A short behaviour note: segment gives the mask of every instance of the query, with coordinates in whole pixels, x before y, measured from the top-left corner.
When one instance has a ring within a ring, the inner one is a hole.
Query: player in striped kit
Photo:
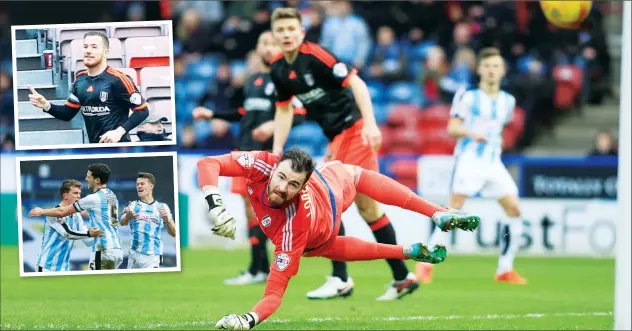
[[[139,199],[129,203],[121,219],[121,225],[125,226],[129,224],[132,234],[132,240],[128,260],[128,269],[149,268],[159,268],[162,262],[162,249],[163,251],[162,231],[165,226],[169,235],[175,238],[175,224],[173,220],[172,214],[167,204],[156,201],[153,196],[153,190],[156,182],[155,178],[151,173],[139,172],[137,178],[136,186]]]
[[[89,230],[85,226],[81,213],[73,213],[72,215],[61,218],[51,217],[46,217],[41,250],[37,257],[37,272],[62,271],[70,271],[69,261],[71,253],[75,240],[82,240],[86,246],[92,246],[94,239],[100,237],[104,233],[95,227]],[[81,183],[75,180],[65,180],[60,188],[60,193],[62,200],[56,207],[63,207],[71,205],[81,197]]]
[[[460,210],[468,197],[474,196],[478,193],[487,198],[496,198],[506,213],[507,219],[502,226],[501,237],[501,251],[495,281],[516,284],[526,284],[527,280],[513,270],[513,260],[519,248],[523,227],[519,205],[518,190],[513,179],[501,161],[502,143],[502,134],[504,127],[511,121],[516,102],[512,95],[500,89],[501,81],[505,75],[505,64],[499,50],[495,48],[487,48],[480,51],[478,62],[478,73],[480,77],[479,88],[467,91],[461,90],[455,95],[451,111],[451,118],[448,127],[449,134],[459,139],[455,149],[455,164],[452,177],[450,207]],[[432,264],[417,264],[418,275],[424,283],[431,281]],[[446,241],[444,232],[435,230],[430,240],[430,245],[439,244]]]
[[[34,208],[29,214],[29,216],[37,216],[66,217],[78,212],[87,211],[89,218],[91,227],[96,227],[104,233],[99,239],[94,241],[90,263],[90,270],[115,269],[122,263],[123,257],[122,245],[118,232],[118,200],[115,194],[111,190],[106,187],[111,173],[109,167],[105,164],[97,163],[89,165],[86,177],[88,187],[93,193],[75,202],[71,205],[58,207],[51,209]]]

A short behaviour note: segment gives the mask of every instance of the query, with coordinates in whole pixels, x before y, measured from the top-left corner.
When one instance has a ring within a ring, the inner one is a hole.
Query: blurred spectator
[[[352,13],[352,4],[348,1],[344,0],[331,3],[327,10],[327,17],[324,21],[322,29],[321,45],[330,51],[343,62],[348,63],[359,70],[363,69],[368,59],[372,41],[369,31],[364,19]]]
[[[190,53],[205,53],[211,51],[213,38],[210,31],[206,25],[202,24],[201,16],[198,10],[194,8],[189,8],[184,11],[176,31],[176,37],[182,44],[183,51]]]
[[[167,118],[154,115],[150,115],[144,123],[140,125],[137,129],[137,135],[140,141],[166,141],[170,139],[166,132],[163,123],[169,122]]]
[[[176,0],[172,2],[172,15],[178,20],[183,14],[185,12],[190,9],[195,9],[200,14],[202,23],[206,25],[218,25],[224,18],[224,9],[222,1],[188,1]]]
[[[618,156],[618,149],[615,136],[609,131],[605,130],[599,132],[595,138],[594,145],[592,149],[589,153],[590,156]]]
[[[378,29],[377,36],[377,42],[372,57],[371,64],[369,70],[369,75],[373,78],[381,78],[387,82],[391,82],[404,79],[406,73],[407,63],[404,51],[400,45],[396,42],[393,29],[387,26],[383,26]]]
[[[439,83],[441,91],[445,96],[443,99],[451,100],[455,92],[460,88],[468,88],[472,86],[474,79],[474,74],[476,70],[476,56],[473,50],[466,47],[464,47],[457,50],[454,56],[451,67],[450,72],[445,76],[440,79]]]
[[[427,58],[425,62],[425,69],[424,74],[421,79],[421,81],[427,100],[433,103],[449,103],[451,100],[446,96],[442,96],[439,84],[440,80],[448,73],[449,67],[445,52],[441,47],[436,46],[429,49]]]
[[[2,152],[11,152],[15,150],[15,139],[12,133],[7,133],[3,135],[2,135],[0,139],[1,140],[2,148]]]

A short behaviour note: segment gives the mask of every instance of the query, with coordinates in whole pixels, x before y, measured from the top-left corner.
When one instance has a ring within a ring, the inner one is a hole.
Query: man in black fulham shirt
[[[274,128],[275,98],[275,87],[270,78],[268,62],[281,51],[270,31],[266,31],[259,36],[256,50],[248,54],[248,63],[250,74],[244,88],[244,105],[237,110],[229,112],[215,112],[201,106],[194,109],[193,116],[195,120],[221,119],[231,122],[240,122],[240,131],[236,141],[237,150],[243,151],[272,150],[272,136]],[[244,201],[245,213],[248,220],[249,238],[251,245],[251,261],[248,270],[243,272],[236,277],[224,280],[226,285],[241,285],[261,283],[265,283],[270,267],[266,247],[267,238],[261,229],[250,203],[246,179],[242,177],[232,177],[232,183],[231,192],[242,196]],[[296,98],[293,103],[294,109],[294,125],[300,124],[304,118],[304,109]],[[209,97],[208,92],[199,103],[203,105]]]
[[[380,130],[376,123],[369,92],[365,83],[356,73],[355,69],[340,61],[333,54],[316,44],[304,41],[305,31],[303,27],[300,13],[295,8],[276,8],[271,17],[273,37],[280,43],[282,51],[272,62],[270,72],[277,91],[277,108],[275,119],[273,153],[281,155],[290,131],[293,113],[290,101],[293,96],[299,99],[306,109],[306,119],[316,121],[330,141],[324,162],[335,160],[379,172],[378,153],[382,139]],[[389,244],[396,244],[396,233],[390,221],[377,202],[365,195],[359,193],[355,200],[360,215],[369,225],[378,243]],[[307,293],[309,299],[326,299],[351,295],[353,288],[353,280],[348,276],[345,262],[333,261],[333,274],[322,287]],[[395,300],[411,293],[420,286],[415,274],[409,272],[403,261],[399,260],[387,259],[395,281],[378,300]],[[345,235],[342,225],[338,235]]]
[[[91,31],[85,34],[83,40],[84,53],[83,62],[87,69],[77,73],[68,98],[64,105],[53,105],[36,91],[33,87],[29,86],[31,92],[29,96],[31,104],[42,109],[57,119],[69,121],[80,111],[82,112],[90,143],[114,143],[131,141],[128,132],[142,123],[149,116],[149,110],[147,104],[130,77],[107,65],[107,57],[109,50],[109,41],[106,35],[100,32]],[[128,115],[131,108],[132,114]]]

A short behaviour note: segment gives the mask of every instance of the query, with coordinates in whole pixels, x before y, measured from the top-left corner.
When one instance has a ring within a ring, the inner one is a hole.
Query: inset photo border
[[[13,73],[14,117],[16,150],[141,146],[176,145],[176,119],[172,20],[158,21],[64,24],[12,26],[11,31]]]
[[[16,157],[18,236],[20,277],[130,273],[174,272],[181,271],[177,157],[175,152],[156,152],[152,153],[127,153]]]

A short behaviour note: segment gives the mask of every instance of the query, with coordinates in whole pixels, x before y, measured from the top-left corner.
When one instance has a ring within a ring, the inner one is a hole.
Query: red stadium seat
[[[151,22],[147,22],[139,26],[138,25],[132,26],[121,26],[111,27],[111,36],[115,38],[124,39],[131,37],[151,37],[167,35],[163,31],[163,24],[160,24]]]
[[[562,109],[571,109],[576,103],[577,99],[581,93],[583,77],[582,71],[577,66],[561,65],[553,67],[553,76],[556,82],[556,86],[554,94],[554,103],[557,108]]]
[[[419,107],[412,105],[407,105],[402,104],[393,106],[389,111],[389,114],[387,122],[388,124],[396,127],[407,126],[414,126],[421,111]]]
[[[398,160],[391,163],[390,168],[390,172],[394,175],[394,179],[400,183],[414,190],[417,186],[418,180],[418,173],[417,164],[416,160]]]
[[[159,37],[132,37],[125,40],[124,44],[127,66],[133,68],[138,68],[162,66],[170,67],[171,42],[171,38],[167,36],[161,36]]]
[[[140,70],[140,75],[141,93],[147,101],[153,98],[171,98],[171,81],[172,71],[170,67],[147,67]]]

